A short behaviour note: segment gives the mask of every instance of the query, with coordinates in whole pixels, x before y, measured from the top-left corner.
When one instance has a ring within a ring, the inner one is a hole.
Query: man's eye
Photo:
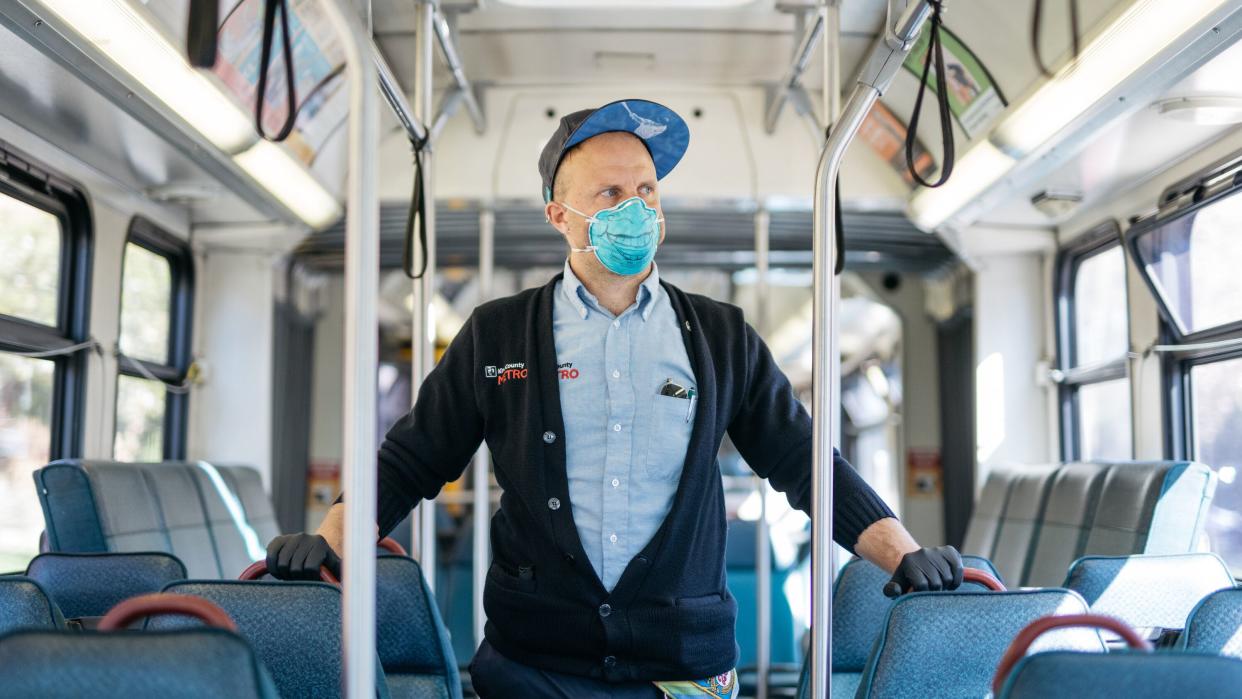
[[[654,187],[648,185],[644,185],[639,188],[640,193],[645,196],[650,194],[654,192]]]
[[[601,191],[601,196],[604,196],[610,198],[614,197],[618,195],[618,190],[615,188],[609,188]]]

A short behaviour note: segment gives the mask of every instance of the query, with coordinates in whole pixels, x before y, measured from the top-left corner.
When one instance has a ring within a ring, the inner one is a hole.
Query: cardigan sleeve
[[[756,474],[769,480],[775,489],[784,493],[793,507],[810,514],[812,481],[812,423],[809,414],[797,399],[787,378],[776,364],[764,342],[749,324],[745,324],[746,365],[739,407],[728,428],[729,435],[740,453]],[[859,536],[871,524],[881,519],[895,516],[891,510],[834,447],[832,473],[834,491],[833,524],[834,540],[852,553]]]
[[[445,484],[459,478],[477,450],[483,436],[483,419],[475,399],[474,316],[463,325],[439,362],[422,383],[414,407],[389,430],[378,451],[377,518],[380,538],[387,536],[420,500],[434,498]]]

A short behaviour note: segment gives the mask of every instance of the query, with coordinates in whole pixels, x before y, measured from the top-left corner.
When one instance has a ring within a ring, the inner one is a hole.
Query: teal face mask
[[[660,238],[660,225],[664,220],[657,212],[636,195],[610,208],[601,210],[590,216],[562,203],[569,210],[581,216],[589,222],[589,245],[584,248],[570,248],[574,252],[594,252],[597,258],[607,269],[621,276],[630,276],[643,272],[653,260]]]

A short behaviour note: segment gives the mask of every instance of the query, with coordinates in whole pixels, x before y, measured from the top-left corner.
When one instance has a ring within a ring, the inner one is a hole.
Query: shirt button
[[[616,665],[617,660],[615,656],[609,655],[604,658],[603,662],[605,666],[610,668]]]
[[[622,427],[619,423],[614,425],[614,428],[613,428],[615,432],[620,432],[622,428]]]
[[[613,323],[613,327],[615,328],[619,328],[620,324],[620,320],[615,320]]]
[[[614,478],[613,480],[612,478],[611,485],[614,487],[619,487],[620,482],[619,479]]]
[[[617,543],[618,539],[617,535],[615,533],[610,535],[609,540],[612,543]]]
[[[620,377],[620,373],[619,370],[614,370],[612,373],[612,377],[615,379]]]
[[[554,511],[559,509],[561,504],[558,498],[552,497],[547,502],[549,509]]]
[[[548,444],[552,444],[556,439],[556,434],[551,431],[546,431],[542,436],[544,442]]]
[[[609,604],[605,603],[600,606],[598,611],[600,616],[605,618],[611,615],[612,610]]]

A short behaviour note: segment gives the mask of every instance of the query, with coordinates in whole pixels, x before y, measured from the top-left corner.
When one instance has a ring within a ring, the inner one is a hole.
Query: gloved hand
[[[934,548],[925,548],[905,554],[891,579],[884,587],[884,595],[894,598],[911,591],[930,591],[953,590],[959,587],[963,580],[964,567],[959,552],[951,545]]]
[[[269,574],[281,580],[320,580],[320,567],[325,566],[339,579],[341,575],[341,559],[320,534],[299,533],[275,537],[267,547],[267,566]]]

